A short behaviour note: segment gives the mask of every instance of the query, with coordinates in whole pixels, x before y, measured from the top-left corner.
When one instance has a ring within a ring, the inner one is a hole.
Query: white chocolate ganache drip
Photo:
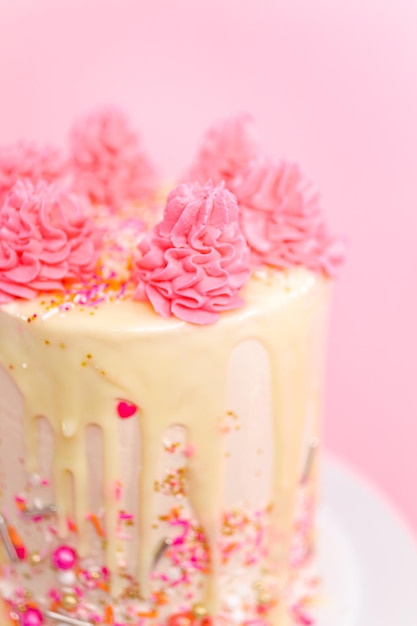
[[[210,561],[201,601],[211,615],[218,614],[220,604],[219,573],[221,566],[220,542],[224,507],[224,440],[220,422],[228,410],[228,370],[233,349],[249,340],[256,340],[267,352],[270,369],[270,396],[272,435],[272,465],[269,469],[272,488],[269,501],[269,551],[262,566],[278,587],[285,584],[296,498],[299,482],[307,418],[316,432],[321,382],[323,333],[326,326],[330,280],[301,268],[282,272],[266,270],[254,275],[243,290],[244,308],[223,314],[215,325],[198,326],[156,316],[149,304],[121,300],[89,308],[76,306],[64,311],[46,301],[16,302],[0,308],[0,361],[24,397],[25,468],[29,475],[41,472],[37,435],[40,415],[47,420],[53,438],[52,485],[60,538],[68,536],[68,518],[72,519],[77,529],[77,550],[81,559],[89,556],[89,471],[85,432],[94,425],[102,432],[102,462],[103,544],[114,597],[122,593],[126,582],[119,560],[118,519],[120,504],[114,492],[121,479],[121,457],[116,406],[121,400],[137,407],[134,415],[140,434],[140,463],[137,488],[137,532],[136,578],[141,598],[150,599],[150,576],[157,547],[153,525],[158,514],[155,490],[160,460],[161,443],[168,428],[178,424],[184,427],[188,455],[186,498],[207,542]],[[284,624],[281,607],[268,618],[273,626]],[[7,466],[0,460],[0,476],[11,481]],[[281,595],[281,587],[271,592]]]

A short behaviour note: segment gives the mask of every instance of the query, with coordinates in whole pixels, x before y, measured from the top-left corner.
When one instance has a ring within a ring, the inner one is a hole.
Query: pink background
[[[125,107],[143,133],[146,143],[168,174],[175,174],[187,163],[204,128],[217,117],[243,110],[254,112],[268,149],[299,160],[322,189],[324,205],[334,230],[348,234],[351,244],[349,259],[337,287],[331,336],[327,412],[327,442],[330,448],[362,468],[393,498],[417,531],[417,430],[416,369],[417,341],[417,47],[416,42],[417,4],[414,0],[188,0],[96,0],[0,0],[0,136],[2,142],[22,135],[62,142],[72,117],[98,103],[114,102]]]

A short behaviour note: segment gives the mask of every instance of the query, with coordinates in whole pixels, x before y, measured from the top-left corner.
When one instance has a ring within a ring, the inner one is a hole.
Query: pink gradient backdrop
[[[190,159],[201,131],[215,118],[244,109],[254,113],[270,150],[299,160],[323,190],[323,200],[333,228],[348,235],[351,241],[349,259],[336,291],[329,364],[327,444],[373,477],[399,506],[417,530],[417,402],[416,398],[417,312],[417,46],[416,42],[417,4],[414,0],[281,0],[175,0],[94,0],[0,0],[0,141],[26,136],[63,142],[68,123],[78,113],[95,104],[112,101],[125,107],[142,130],[147,144],[168,174],[178,172]]]

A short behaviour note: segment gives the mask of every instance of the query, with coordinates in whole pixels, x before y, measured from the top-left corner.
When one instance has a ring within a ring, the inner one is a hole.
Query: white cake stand
[[[328,456],[324,464],[323,479],[323,506],[319,516],[319,567],[324,580],[324,591],[318,626],[417,626],[417,543],[393,506],[365,479],[343,463]]]

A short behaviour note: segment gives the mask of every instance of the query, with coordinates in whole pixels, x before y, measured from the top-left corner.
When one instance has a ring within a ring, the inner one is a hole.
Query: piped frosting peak
[[[250,277],[249,251],[238,222],[238,208],[235,197],[222,184],[215,186],[209,181],[203,186],[198,183],[182,184],[170,193],[162,221],[147,234],[138,247],[142,255],[136,262],[136,276],[138,283],[136,298],[142,300],[148,299],[157,313],[165,317],[173,315],[188,322],[203,324],[215,322],[218,318],[219,312],[236,308],[243,304],[239,291]]]
[[[240,209],[240,223],[247,242],[251,250],[252,264],[257,265],[267,265],[280,269],[301,265],[315,271],[321,271],[330,276],[335,274],[344,257],[345,249],[344,242],[339,238],[332,237],[328,232],[320,205],[318,192],[304,176],[296,164],[261,157],[252,161],[243,172],[230,182],[230,187],[236,196]]]
[[[155,189],[155,171],[142,146],[139,135],[134,131],[124,113],[115,107],[103,107],[78,120],[70,133],[70,161],[73,174],[73,185],[77,192],[84,194],[94,203],[118,207],[127,202],[148,200]]]
[[[260,153],[260,145],[253,118],[248,114],[242,113],[234,117],[226,118],[211,127],[204,136],[203,142],[193,165],[186,176],[187,180],[194,180],[203,183],[210,179],[217,183],[223,180],[227,183],[237,175],[254,158]]]
[[[28,179],[35,183],[43,179],[48,183],[56,181],[63,177],[66,171],[66,165],[64,159],[59,150],[52,146],[47,145],[42,146],[30,141],[17,141],[8,145],[0,146],[0,203],[3,201],[6,195],[17,181],[21,179]]]
[[[220,312],[243,305],[239,291],[249,277],[249,267],[269,266],[278,270],[300,265],[327,276],[334,276],[344,258],[345,243],[330,234],[322,213],[317,193],[295,164],[272,159],[261,149],[251,116],[246,114],[224,119],[209,129],[194,163],[188,172],[187,180],[170,194],[162,221],[151,229],[162,215],[161,189],[157,194],[155,172],[142,147],[141,140],[122,111],[113,107],[103,107],[80,119],[70,133],[70,150],[64,161],[56,149],[37,149],[33,143],[22,143],[0,150],[0,203],[5,202],[1,210],[0,303],[13,298],[35,299],[42,291],[62,291],[63,280],[69,278],[64,295],[65,303],[113,301],[116,297],[149,300],[157,313],[201,324],[214,322]],[[63,217],[59,238],[44,227],[51,215]],[[67,190],[72,190],[86,202],[88,220],[78,202]],[[69,235],[67,224],[79,224],[77,235]],[[62,186],[62,191],[48,189],[51,180]],[[89,272],[98,255],[99,261],[94,273]],[[61,208],[75,202],[74,211]],[[17,179],[25,182],[11,190]],[[19,195],[21,207],[14,204]]]
[[[0,304],[10,301],[15,298],[30,299],[36,298],[39,293],[47,291],[63,291],[65,279],[79,280],[92,274],[97,261],[99,242],[99,237],[92,224],[86,216],[80,199],[55,186],[41,181],[35,185],[26,179],[16,183],[0,207]]]

